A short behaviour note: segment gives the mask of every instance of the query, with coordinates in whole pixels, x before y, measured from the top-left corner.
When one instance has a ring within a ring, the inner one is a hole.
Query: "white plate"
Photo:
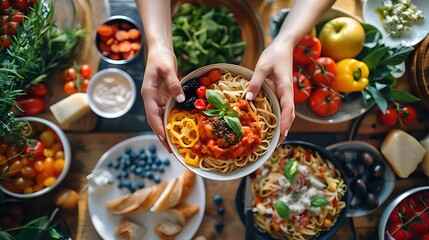
[[[114,232],[122,217],[113,215],[106,210],[105,206],[108,201],[119,198],[125,194],[125,190],[117,188],[117,182],[116,177],[112,186],[105,191],[95,191],[93,187],[89,186],[88,191],[88,208],[92,222],[99,235],[104,239],[121,240]],[[144,147],[147,150],[150,145],[154,145],[157,150],[157,156],[162,159],[169,158],[171,164],[167,167],[162,175],[162,181],[168,181],[181,174],[185,169],[179,162],[175,160],[174,156],[168,153],[156,137],[152,135],[144,135],[131,138],[120,142],[104,153],[96,165],[94,169],[107,169],[113,172],[107,165],[110,161],[115,161],[118,156],[124,155],[127,148],[137,151]],[[197,231],[202,221],[205,209],[205,201],[206,199],[204,183],[202,177],[196,176],[196,182],[193,190],[185,201],[187,204],[196,204],[200,206],[199,212],[194,216],[190,220],[176,239],[190,239]],[[153,229],[157,223],[164,219],[172,218],[168,213],[153,213],[148,211],[137,215],[128,217],[127,218],[145,227],[147,232],[140,239],[158,239]],[[146,186],[152,186],[154,182],[145,179]]]
[[[367,0],[363,2],[363,18],[365,22],[374,26],[379,30],[386,39],[385,45],[392,47],[396,47],[402,44],[404,46],[413,46],[417,44],[423,40],[429,32],[429,5],[427,0],[412,0],[411,3],[417,6],[418,9],[422,11],[425,18],[422,23],[416,24],[412,24],[412,29],[411,34],[403,37],[397,38],[387,38],[388,34],[385,30],[382,24],[380,16],[375,10],[378,8],[382,7],[383,0]]]

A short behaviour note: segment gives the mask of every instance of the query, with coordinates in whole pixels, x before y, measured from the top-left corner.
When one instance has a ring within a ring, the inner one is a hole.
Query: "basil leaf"
[[[223,111],[225,111],[229,109],[229,103],[224,100],[220,94],[215,91],[210,89],[206,91],[206,98],[207,100],[214,108],[219,109]]]
[[[228,110],[224,113],[227,115],[227,116],[235,118],[239,118],[239,115],[237,111],[232,109]]]
[[[310,205],[311,203],[311,206],[315,207],[319,207],[327,205],[329,202],[326,198],[320,197],[322,198],[316,198],[311,200]]]
[[[370,94],[372,98],[373,98],[380,110],[384,113],[386,112],[387,108],[387,101],[381,93],[373,86],[367,86],[366,89]]]
[[[394,100],[401,102],[415,102],[420,101],[420,99],[407,92],[395,89],[392,89],[391,92],[391,98]]]
[[[225,117],[223,118],[228,125],[234,132],[237,135],[238,139],[241,139],[243,134],[242,127],[240,122],[238,118],[231,117],[227,116],[223,116]]]
[[[292,183],[298,171],[298,167],[299,165],[298,161],[294,159],[290,159],[286,164],[284,171],[284,176],[288,179],[290,183]]]
[[[381,47],[379,48],[374,50],[370,52],[367,56],[363,57],[362,61],[368,66],[369,70],[374,70],[378,66],[380,62],[387,53],[389,50],[389,48],[387,47]]]
[[[288,219],[289,217],[289,209],[287,205],[283,202],[279,200],[276,200],[274,203],[275,208],[277,211],[278,215],[284,219]]]
[[[208,116],[220,116],[223,111],[218,109],[207,109],[203,111],[204,114]]]

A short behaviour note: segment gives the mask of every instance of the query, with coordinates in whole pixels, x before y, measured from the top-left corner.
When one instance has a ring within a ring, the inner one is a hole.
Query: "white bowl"
[[[17,119],[20,121],[25,121],[37,123],[41,123],[54,131],[58,136],[60,140],[63,147],[65,164],[60,174],[57,178],[54,184],[39,191],[27,194],[22,194],[13,192],[8,190],[0,184],[0,189],[5,193],[11,196],[18,198],[31,198],[38,197],[47,193],[58,186],[64,179],[68,173],[71,163],[71,149],[70,144],[67,137],[63,131],[55,124],[45,119],[37,117],[22,117]]]
[[[171,143],[169,135],[167,138],[168,144],[176,158],[186,167],[195,173],[207,179],[227,181],[228,180],[232,180],[244,177],[255,171],[258,168],[269,158],[274,151],[277,145],[277,143],[280,137],[280,125],[279,122],[276,128],[275,128],[271,143],[267,151],[254,162],[234,170],[228,173],[224,173],[212,171],[205,171],[199,168],[188,165],[185,161],[183,156],[179,152],[175,145]],[[230,64],[213,64],[198,69],[185,76],[182,80],[182,84],[190,80],[203,75],[213,69],[219,68],[220,69],[229,71],[236,74],[240,74],[250,80],[253,74],[253,71],[241,66]],[[268,97],[272,100],[273,106],[272,106],[274,113],[280,121],[280,107],[276,95],[265,82],[261,88],[266,92]],[[176,103],[174,99],[171,97],[166,107],[164,119],[164,126],[168,124],[167,117]]]
[[[422,23],[418,24],[412,24],[412,30],[410,34],[399,38],[395,38],[389,37],[389,35],[384,28],[379,14],[376,11],[376,9],[382,7],[383,0],[367,0],[363,2],[363,9],[362,7],[363,14],[363,18],[365,22],[374,26],[379,30],[385,39],[386,46],[394,47],[405,46],[413,46],[417,44],[423,40],[429,32],[429,6],[427,0],[413,0],[411,1],[418,9],[422,11],[425,18]]]
[[[133,78],[127,73],[122,70],[115,68],[108,68],[100,71],[93,75],[90,80],[87,92],[89,105],[92,110],[98,115],[105,118],[116,118],[121,116],[128,112],[134,104],[136,97],[136,87]]]

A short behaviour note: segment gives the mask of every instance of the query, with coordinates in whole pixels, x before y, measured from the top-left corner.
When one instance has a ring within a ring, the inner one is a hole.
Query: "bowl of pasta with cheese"
[[[164,120],[168,144],[176,158],[186,167],[195,173],[205,178],[216,180],[232,180],[246,176],[254,171],[266,161],[274,151],[280,136],[279,122],[280,114],[280,107],[276,96],[266,82],[251,102],[245,99],[246,89],[253,74],[251,70],[241,66],[230,64],[213,64],[197,69],[186,76],[180,81],[187,100],[178,104],[172,97],[168,102],[165,113]]]
[[[247,177],[242,179],[236,195],[236,208],[242,221],[245,222],[244,202],[246,186],[250,188],[252,199],[253,228],[258,239],[268,240],[275,239],[328,239],[332,237],[345,220],[351,194],[348,190],[348,183],[343,170],[337,159],[326,149],[312,143],[300,141],[286,141],[279,146],[268,160],[253,173]],[[250,180],[250,184],[245,183]]]

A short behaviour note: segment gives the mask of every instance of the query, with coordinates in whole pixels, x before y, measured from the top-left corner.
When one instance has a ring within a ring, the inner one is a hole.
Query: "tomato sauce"
[[[239,102],[231,104],[231,107],[238,112],[243,131],[243,135],[240,140],[230,127],[228,126],[224,120],[216,116],[208,116],[201,112],[198,114],[198,126],[200,135],[199,139],[192,149],[194,151],[200,156],[213,158],[223,160],[233,159],[239,157],[244,157],[252,153],[262,141],[261,125],[247,112],[247,106],[245,100],[240,100]]]

